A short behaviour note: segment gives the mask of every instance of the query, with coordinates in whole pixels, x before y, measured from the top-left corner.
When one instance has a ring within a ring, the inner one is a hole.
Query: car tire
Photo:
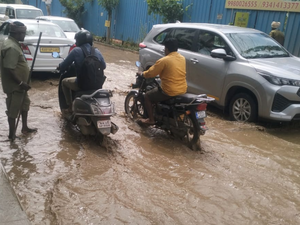
[[[230,120],[234,121],[247,122],[251,122],[256,121],[257,117],[257,105],[255,101],[252,96],[246,93],[240,93],[235,95],[234,95],[230,102],[229,108],[229,112]]]

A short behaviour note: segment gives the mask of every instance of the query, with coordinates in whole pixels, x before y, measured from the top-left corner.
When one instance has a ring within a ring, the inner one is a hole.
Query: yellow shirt
[[[174,96],[186,93],[187,88],[186,77],[186,60],[182,55],[177,52],[171,52],[166,56],[160,59],[152,66],[146,71],[143,74],[145,78],[152,78],[158,75],[160,76],[162,89],[168,96]]]

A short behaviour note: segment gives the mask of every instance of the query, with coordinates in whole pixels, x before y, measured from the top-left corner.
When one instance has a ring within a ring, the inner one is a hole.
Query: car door
[[[1,52],[1,48],[4,41],[8,36],[9,32],[9,24],[10,23],[7,22],[3,23],[0,27],[0,50]]]
[[[187,74],[188,92],[199,94],[208,94],[216,99],[216,103],[220,103],[219,100],[220,100],[224,83],[228,69],[228,62],[218,58],[214,58],[210,56],[210,51],[217,48],[222,48],[226,50],[226,51],[230,51],[229,47],[221,36],[213,32],[203,30],[199,30],[196,40],[196,46],[195,51],[189,53],[188,57],[186,58],[187,62]]]

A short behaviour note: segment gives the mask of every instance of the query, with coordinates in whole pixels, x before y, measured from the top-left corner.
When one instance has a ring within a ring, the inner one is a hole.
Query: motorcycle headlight
[[[263,71],[257,70],[257,73],[267,80],[269,82],[272,84],[280,86],[285,85],[296,86],[300,87],[300,80],[289,79],[285,78],[278,77],[271,74],[265,71]]]

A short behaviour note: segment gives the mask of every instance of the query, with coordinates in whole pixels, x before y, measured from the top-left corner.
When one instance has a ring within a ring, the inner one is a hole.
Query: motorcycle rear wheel
[[[136,102],[135,97],[135,93],[130,93],[126,96],[124,104],[125,112],[130,119],[137,119],[138,116],[144,117],[145,112],[144,107],[141,101],[137,100]]]
[[[185,139],[186,139],[188,147],[192,149],[193,150],[201,150],[200,138],[200,134],[199,125],[194,113],[189,114],[191,115],[185,116],[184,121],[184,123],[187,128]]]

